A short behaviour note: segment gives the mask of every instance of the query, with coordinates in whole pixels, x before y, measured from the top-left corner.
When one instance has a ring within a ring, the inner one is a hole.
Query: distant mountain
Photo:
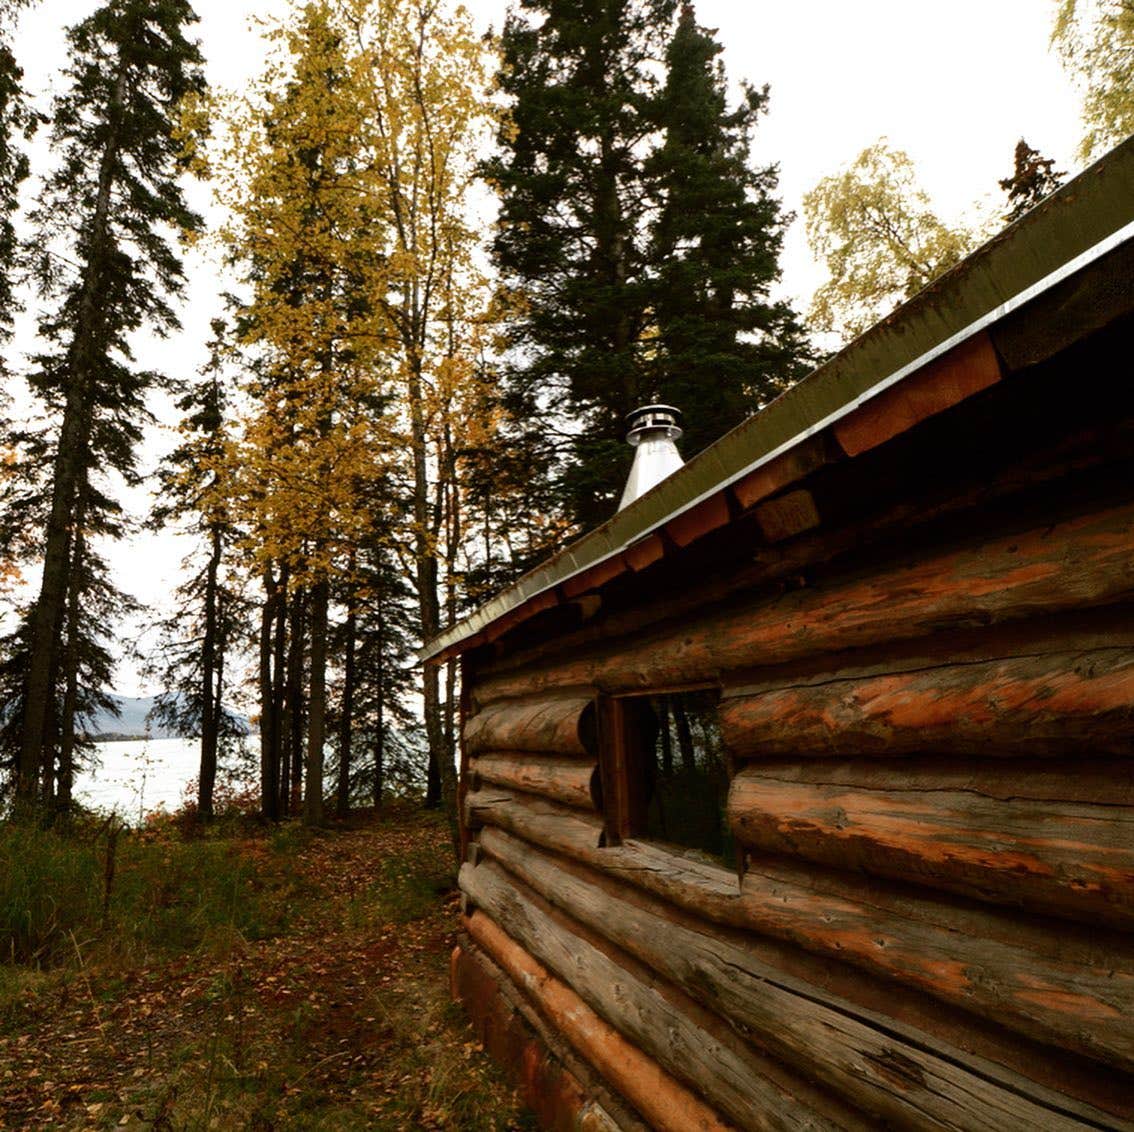
[[[106,711],[99,712],[90,723],[90,734],[96,739],[112,736],[116,738],[141,738],[148,737],[158,739],[180,737],[176,731],[159,725],[147,726],[147,716],[154,706],[156,697],[126,697],[112,694],[111,698],[120,710],[118,718]],[[250,724],[246,716],[236,714],[236,718],[247,730]]]

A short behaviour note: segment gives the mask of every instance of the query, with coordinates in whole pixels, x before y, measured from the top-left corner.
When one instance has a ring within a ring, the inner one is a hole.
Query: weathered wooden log
[[[884,1043],[898,1064],[906,1054],[906,1045],[952,1064],[959,1059],[963,1072],[1062,1112],[1070,1103],[1076,1117],[1093,1119],[1098,1113],[1028,1079],[946,1043],[927,1038],[924,1032],[859,1006],[767,963],[746,936],[709,925],[582,866],[542,853],[505,834],[493,839],[491,855],[529,888],[571,918],[629,952],[648,967],[694,993],[699,999],[746,1027],[745,1032],[793,1067],[802,1068],[809,1055],[811,1027],[833,1042],[829,1047],[816,1047],[814,1055],[825,1063],[815,1076],[861,1105],[862,1093],[846,1093],[846,1082],[860,1073],[859,1058],[874,1068],[883,1065],[874,1043]],[[930,1067],[939,1074],[950,1105],[957,1095],[972,1094],[972,1086],[950,1076],[952,1068]],[[780,994],[801,994],[806,1002],[795,1008]],[[893,1117],[900,1109],[869,1108],[869,1112]],[[778,1015],[781,1026],[795,1032],[781,1034],[775,1022]],[[837,1013],[835,1022],[824,1015],[825,1009]],[[937,1110],[943,1118],[951,1111],[948,1105]],[[933,1081],[933,1073],[926,1073],[921,1082]],[[866,1028],[866,1034],[855,1031],[855,1024]],[[919,1108],[925,1102],[909,1097]]]
[[[594,754],[593,695],[580,693],[571,695],[554,695],[517,702],[490,705],[465,721],[463,732],[464,749],[469,756],[488,751],[513,751],[585,756]]]
[[[644,842],[630,841],[617,848],[597,849],[599,823],[570,811],[502,794],[483,807],[474,793],[469,801],[492,823],[481,832],[481,848],[496,856],[511,834],[563,855],[661,898],[697,917],[794,945],[814,955],[848,963],[889,982],[907,986],[1020,1033],[1131,1072],[1134,1063],[1134,945],[1128,937],[1083,933],[1073,927],[1023,921],[1010,914],[944,897],[910,895],[857,876],[761,859],[751,862],[738,892],[735,879],[723,870]]]
[[[886,507],[881,513],[821,532],[805,535],[776,546],[753,547],[753,561],[723,577],[706,579],[693,587],[668,587],[665,601],[653,601],[621,611],[607,613],[598,622],[570,632],[552,635],[539,643],[509,648],[495,659],[478,659],[477,702],[488,702],[491,696],[480,697],[479,683],[499,676],[544,667],[551,656],[582,652],[597,643],[644,631],[664,621],[672,623],[696,611],[798,575],[817,565],[891,537],[899,529],[907,541],[913,530],[946,516],[976,509],[993,501],[1026,492],[1033,493],[1046,484],[1058,484],[1086,470],[1128,459],[1134,423],[1125,419],[1103,435],[1096,426],[1060,436],[1057,442],[989,475],[985,464],[981,475],[961,486],[953,478],[927,495],[923,489]],[[837,457],[833,439],[805,461],[799,475]],[[775,476],[773,482],[758,484],[757,499],[794,482],[791,476]],[[756,500],[745,495],[740,504],[746,507]],[[876,557],[879,562],[889,552],[882,550]]]
[[[579,1058],[559,1033],[542,1018],[506,974],[464,932],[449,961],[452,998],[464,1006],[479,1038],[495,1061],[502,1066],[541,1126],[553,1132],[577,1132],[586,1128],[598,1132],[649,1132],[648,1127],[606,1088],[589,1063]]]
[[[686,1132],[691,1129],[722,1130],[726,1128],[713,1111],[599,1017],[578,995],[541,965],[494,922],[478,910],[465,920],[465,928],[473,938],[529,997],[578,1052],[656,1128],[665,1132]]]
[[[928,771],[904,764],[755,764],[744,769],[733,779],[728,800],[728,819],[738,841],[754,848],[926,885],[995,903],[1012,904],[1044,913],[1129,929],[1134,927],[1134,809],[1130,776],[1092,775],[1090,768],[1075,767],[1074,772],[999,773],[966,766]]]
[[[785,1083],[792,1080],[780,1065],[739,1038],[709,1012],[657,980],[651,972],[636,971],[634,960],[618,962],[583,934],[570,929],[550,915],[506,873],[491,861],[462,870],[461,883],[475,899],[480,912],[513,940],[519,951],[545,967],[618,1034],[621,1048],[630,1048],[707,1101],[711,1108],[742,1129],[766,1129],[867,1127],[851,1106],[823,1098],[841,1114],[835,1121],[809,1107],[806,1097],[816,1093],[814,1086],[799,1081],[800,1094]],[[673,997],[685,1002],[688,1010],[674,1009]],[[700,1014],[707,1027],[699,1026],[693,1016]]]
[[[496,754],[484,754],[470,761],[470,769],[474,777],[501,786],[547,797],[571,806],[593,809],[591,786],[596,769],[594,763],[577,759],[558,759],[549,757]]]
[[[871,1119],[906,1127],[946,1127],[991,1131],[1009,1128],[1071,1129],[1088,1127],[1105,1116],[952,1047],[936,1045],[924,1035],[907,1035],[889,1019],[869,1017],[757,962],[746,949],[726,938],[675,924],[649,902],[621,900],[533,856],[522,869],[555,891],[554,898],[570,915],[742,1026],[754,1040],[796,1070],[828,1085],[841,1097],[860,1107]],[[660,1034],[681,1037],[676,1056],[693,1057],[697,1037],[685,1035],[686,1019],[670,1004],[658,1005],[645,988],[628,979],[622,965],[541,909],[524,886],[488,862],[462,869],[461,883],[490,917],[636,1042],[658,1042]],[[706,1067],[688,1061],[686,1071],[696,1073],[710,1099],[737,1120],[720,1089],[726,1083],[719,1060]],[[762,1107],[754,1094],[747,1099],[748,1111]]]
[[[785,662],[820,653],[867,646],[883,641],[911,640],[945,630],[1012,621],[1035,615],[1105,604],[1134,596],[1134,503],[1020,534],[1000,537],[980,545],[937,552],[902,565],[893,564],[867,577],[844,578],[782,595],[727,604],[699,618],[565,655],[560,661],[500,674],[477,685],[474,695],[481,704],[567,685],[597,685],[608,691],[656,690],[714,678],[722,671]]]
[[[879,675],[840,674],[756,691],[722,700],[719,711],[722,735],[735,757],[807,757],[841,755],[895,755],[938,752],[953,755],[1054,755],[1086,750],[1094,754],[1134,755],[1134,648],[1115,648],[1082,652],[1006,658],[990,662],[935,666],[916,671]]]

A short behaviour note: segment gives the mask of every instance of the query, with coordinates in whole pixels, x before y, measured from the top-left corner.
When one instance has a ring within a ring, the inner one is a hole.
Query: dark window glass
[[[657,721],[652,764],[648,772],[653,781],[647,812],[646,828],[639,834],[694,849],[731,868],[735,863],[735,845],[725,817],[729,780],[728,765],[721,738],[717,709],[718,694],[713,690],[652,697],[650,702]]]

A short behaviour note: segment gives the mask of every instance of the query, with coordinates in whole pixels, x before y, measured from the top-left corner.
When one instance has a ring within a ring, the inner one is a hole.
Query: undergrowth
[[[225,840],[183,840],[174,834],[117,830],[108,824],[75,826],[64,830],[42,829],[30,823],[0,825],[0,961],[46,967],[75,960],[75,949],[104,949],[126,962],[145,962],[152,953],[192,951],[222,926],[254,939],[278,932],[286,925],[288,883],[270,884]]]
[[[448,963],[457,916],[452,850],[446,825],[437,815],[407,809],[321,833],[286,824],[271,832],[245,824],[192,834],[173,817],[115,836],[110,826],[75,824],[68,832],[0,825],[0,1127],[79,1129],[132,1127],[154,1129],[466,1129],[490,1132],[533,1127],[448,995]]]

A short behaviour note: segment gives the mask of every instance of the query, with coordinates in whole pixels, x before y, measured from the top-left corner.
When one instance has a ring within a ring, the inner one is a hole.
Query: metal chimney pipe
[[[619,506],[621,511],[683,465],[683,460],[674,442],[683,435],[680,426],[681,412],[672,406],[662,405],[649,405],[632,411],[627,417],[628,432],[627,442],[636,449],[632,466]]]

